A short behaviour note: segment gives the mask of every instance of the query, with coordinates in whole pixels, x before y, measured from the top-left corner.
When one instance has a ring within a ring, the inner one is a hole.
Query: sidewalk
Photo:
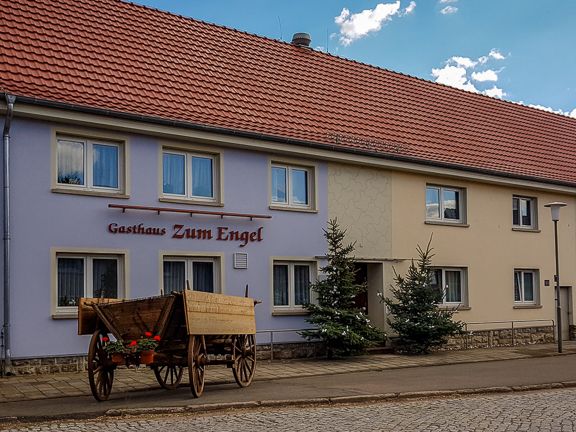
[[[556,345],[552,344],[457,351],[438,352],[425,356],[410,356],[383,354],[355,357],[330,361],[322,359],[261,361],[257,364],[255,379],[257,381],[351,373],[428,366],[452,365],[459,364],[546,357],[576,354],[576,341],[565,341],[563,354],[558,354]],[[0,378],[0,412],[4,402],[35,401],[57,398],[87,396],[91,395],[86,372],[82,373],[64,373],[49,375],[20,376]],[[137,369],[119,369],[115,375],[112,395],[127,394],[133,392],[160,388],[153,374],[147,367]],[[231,370],[223,366],[208,366],[206,372],[207,386],[234,382]],[[186,385],[187,377],[185,372],[182,385]]]

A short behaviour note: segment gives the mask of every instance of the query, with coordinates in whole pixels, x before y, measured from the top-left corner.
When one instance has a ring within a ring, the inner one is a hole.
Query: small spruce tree
[[[317,295],[318,304],[310,304],[306,306],[310,313],[308,322],[315,325],[317,329],[301,332],[309,340],[319,340],[324,343],[328,357],[358,354],[365,351],[367,347],[383,340],[385,336],[383,332],[372,326],[364,311],[355,305],[356,296],[367,289],[366,284],[356,284],[355,277],[354,259],[351,255],[355,248],[355,244],[343,244],[346,232],[340,228],[336,219],[331,219],[328,223],[328,228],[323,232],[328,244],[327,265],[320,269],[327,277],[312,284],[311,288]]]
[[[452,319],[456,309],[451,310],[441,309],[437,305],[442,302],[443,292],[431,286],[431,260],[433,256],[430,240],[425,250],[418,246],[419,259],[411,264],[405,277],[396,274],[395,279],[396,287],[390,290],[395,299],[386,298],[384,300],[393,318],[388,320],[389,325],[398,335],[397,344],[399,351],[409,354],[424,354],[429,353],[431,349],[439,347],[447,343],[448,337],[460,334],[463,329],[463,323]]]

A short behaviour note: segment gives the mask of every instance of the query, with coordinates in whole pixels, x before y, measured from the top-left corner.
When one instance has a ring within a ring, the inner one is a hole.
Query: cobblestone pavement
[[[257,411],[241,411],[199,416],[183,415],[149,418],[114,418],[86,421],[50,423],[16,427],[5,425],[6,431],[53,432],[61,431],[96,432],[119,431],[127,432],[136,431],[140,432],[166,430],[173,432],[193,431],[198,432],[235,432],[239,430],[304,432],[325,431],[337,432],[368,431],[466,431],[475,432],[482,431],[499,432],[526,431],[559,432],[576,431],[576,389],[561,389],[548,391],[472,396],[459,398],[415,400],[359,405],[334,406],[330,407],[282,408]]]
[[[400,368],[452,364],[540,357],[554,355],[556,348],[555,344],[538,345],[437,352],[427,356],[407,356],[387,354],[356,357],[330,361],[326,360],[262,361],[258,363],[255,380],[261,380],[369,371],[375,371]],[[63,373],[48,375],[35,375],[0,378],[0,402],[10,402],[74,396],[84,396],[90,394],[87,375],[83,373]],[[152,372],[146,368],[140,368],[136,370],[118,370],[114,380],[114,393],[155,388],[159,388]],[[233,382],[232,371],[224,366],[208,366],[206,378],[208,384]],[[576,354],[576,342],[566,342],[564,349],[565,354]],[[184,382],[188,381],[186,376]]]

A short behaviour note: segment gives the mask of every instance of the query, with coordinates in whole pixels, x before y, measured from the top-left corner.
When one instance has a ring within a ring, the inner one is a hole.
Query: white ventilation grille
[[[247,269],[248,263],[248,258],[247,253],[234,253],[233,258],[233,265],[234,269]]]

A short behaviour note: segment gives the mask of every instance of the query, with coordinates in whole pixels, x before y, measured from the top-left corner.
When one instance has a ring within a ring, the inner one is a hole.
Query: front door
[[[569,340],[569,333],[570,325],[572,325],[572,303],[571,301],[572,287],[568,286],[560,286],[560,303],[561,309],[562,331],[562,340]]]

